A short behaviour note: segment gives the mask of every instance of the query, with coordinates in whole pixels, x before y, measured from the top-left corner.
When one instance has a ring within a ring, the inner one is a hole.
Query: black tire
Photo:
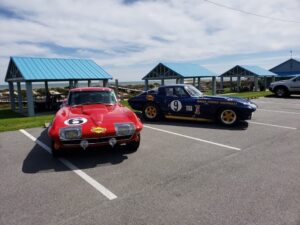
[[[160,119],[161,117],[161,112],[159,108],[156,104],[150,103],[148,103],[143,109],[143,116],[146,120],[151,121],[156,121]]]
[[[224,109],[219,110],[218,116],[218,120],[224,125],[229,126],[231,126],[237,123],[238,119],[238,115],[236,111],[233,109],[228,108],[224,108]]]
[[[138,134],[138,141],[133,141],[127,144],[126,147],[126,151],[129,152],[136,152],[138,149],[140,144],[140,140],[141,140],[140,134]]]
[[[276,96],[279,97],[285,97],[289,95],[289,92],[286,87],[283,87],[282,86],[275,88],[275,92],[274,90]]]
[[[54,145],[54,141],[52,141],[51,146],[51,153],[53,158],[57,158],[61,156],[61,154],[62,150],[60,149],[56,149]]]

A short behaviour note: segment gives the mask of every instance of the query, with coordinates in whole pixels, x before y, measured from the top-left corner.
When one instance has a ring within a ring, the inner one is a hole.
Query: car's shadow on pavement
[[[145,125],[157,125],[166,126],[164,125],[173,126],[187,127],[200,128],[210,129],[227,130],[243,130],[247,129],[249,125],[247,121],[238,121],[235,125],[231,126],[226,126],[216,122],[206,122],[181,120],[163,119],[159,121],[155,122],[150,122],[144,119],[141,112],[136,112],[136,114],[141,120]]]
[[[84,151],[79,149],[70,150],[64,151],[61,157],[68,160],[73,164],[80,169],[85,169],[109,165],[113,165],[121,163],[128,158],[129,153],[122,147],[115,148],[105,147],[107,148],[95,149],[88,149]],[[52,157],[52,155],[37,144],[31,149],[31,150],[23,162],[22,171],[25,173],[31,173],[61,171],[68,171],[69,169],[62,164],[59,160]],[[47,129],[45,129],[38,138],[39,141],[50,147],[50,139],[47,133]]]
[[[169,120],[164,120],[157,122],[151,122],[143,120],[142,121],[144,125],[159,125],[164,126],[166,125],[171,126],[188,127],[199,128],[223,130],[238,130],[238,131],[247,129],[249,124],[248,123],[247,121],[240,121],[236,124],[232,126],[227,126],[213,122],[197,122],[189,121]]]

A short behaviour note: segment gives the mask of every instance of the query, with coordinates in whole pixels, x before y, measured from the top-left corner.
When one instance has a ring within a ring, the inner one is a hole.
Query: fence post
[[[16,109],[15,101],[14,92],[14,87],[13,82],[8,82],[9,84],[9,93],[11,108],[12,111],[15,111]]]

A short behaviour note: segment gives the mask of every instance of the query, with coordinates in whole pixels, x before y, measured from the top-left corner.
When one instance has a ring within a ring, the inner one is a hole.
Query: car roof
[[[78,88],[74,88],[70,90],[70,92],[74,92],[89,91],[112,91],[112,89],[111,88],[103,87],[82,87]]]

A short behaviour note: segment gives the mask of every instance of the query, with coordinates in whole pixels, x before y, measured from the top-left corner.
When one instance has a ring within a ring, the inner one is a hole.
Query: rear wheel
[[[284,97],[289,95],[289,93],[287,89],[288,88],[282,87],[278,87],[275,89],[275,93],[277,97]]]
[[[143,115],[146,120],[153,121],[157,121],[160,117],[161,115],[159,107],[157,105],[150,103],[146,105],[143,110]]]
[[[221,111],[220,109],[219,115],[219,119],[222,124],[230,126],[231,125],[235,124],[237,122],[238,118],[237,113],[232,109],[222,109]]]

